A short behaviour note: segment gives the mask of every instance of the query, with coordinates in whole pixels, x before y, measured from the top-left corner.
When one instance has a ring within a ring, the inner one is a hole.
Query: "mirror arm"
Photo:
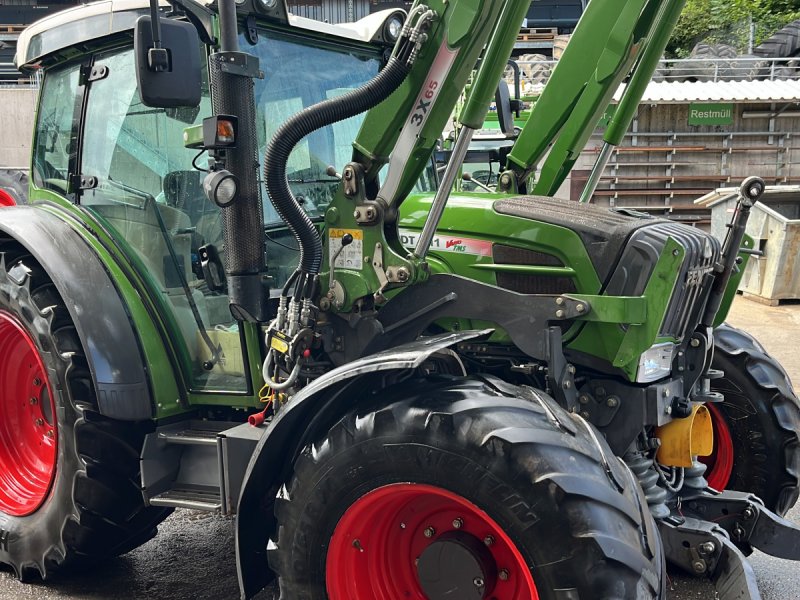
[[[148,49],[148,66],[150,70],[158,72],[168,71],[169,67],[169,57],[168,50],[161,47],[161,27],[158,0],[150,0],[152,39],[153,47]]]
[[[202,42],[209,46],[217,46],[217,39],[213,33],[212,16],[212,12],[203,5],[193,0],[168,0],[173,7],[180,10],[195,27]]]

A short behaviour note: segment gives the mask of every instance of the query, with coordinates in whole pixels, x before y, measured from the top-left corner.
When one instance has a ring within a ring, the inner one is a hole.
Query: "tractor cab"
[[[138,293],[150,299],[165,324],[189,391],[246,393],[251,389],[243,334],[230,312],[223,267],[225,256],[221,210],[203,192],[202,184],[209,161],[207,153],[184,147],[184,131],[212,114],[213,96],[207,73],[207,45],[203,44],[200,101],[197,107],[154,108],[143,103],[135,74],[134,23],[149,10],[146,1],[93,3],[51,16],[27,29],[20,38],[17,60],[22,69],[43,69],[44,75],[33,142],[31,202],[48,201],[81,216],[138,281]],[[384,61],[383,51],[393,42],[385,24],[402,16],[402,11],[386,11],[346,26],[333,26],[278,12],[260,13],[253,6],[239,35],[242,49],[258,58],[262,74],[254,79],[257,120],[252,124],[261,164],[267,143],[282,122],[303,108],[348,92],[375,76]],[[328,166],[347,162],[361,118],[357,116],[317,131],[292,152],[286,177],[310,218],[322,217],[339,180],[325,173]],[[262,183],[270,286],[283,285],[297,256],[296,244],[270,203]],[[181,15],[162,7],[162,20],[212,18],[207,7],[193,5]]]

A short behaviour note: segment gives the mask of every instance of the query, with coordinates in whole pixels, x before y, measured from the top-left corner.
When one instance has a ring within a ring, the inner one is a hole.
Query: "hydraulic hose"
[[[279,128],[270,142],[265,155],[264,175],[271,202],[297,240],[300,248],[300,271],[308,275],[318,275],[322,265],[323,252],[321,239],[313,223],[292,194],[287,177],[286,168],[291,151],[304,137],[321,128],[356,115],[376,106],[394,92],[407,76],[410,66],[401,58],[392,57],[378,75],[363,86],[337,98],[330,99],[308,107],[290,119]]]

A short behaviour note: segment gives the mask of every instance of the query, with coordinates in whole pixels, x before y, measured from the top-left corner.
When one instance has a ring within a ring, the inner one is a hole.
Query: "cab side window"
[[[66,195],[70,170],[76,164],[78,147],[77,140],[78,127],[74,120],[79,119],[79,108],[77,100],[80,64],[75,64],[47,72],[44,81],[36,124],[32,170],[34,184],[39,188],[50,189]]]

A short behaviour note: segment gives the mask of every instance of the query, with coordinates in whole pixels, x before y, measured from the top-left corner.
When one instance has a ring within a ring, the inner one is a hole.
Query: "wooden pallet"
[[[12,25],[2,24],[0,27],[0,33],[21,33],[25,29],[26,25]]]
[[[538,28],[521,28],[516,41],[526,42],[524,41],[552,40],[558,33],[558,28],[553,28],[542,27]]]

